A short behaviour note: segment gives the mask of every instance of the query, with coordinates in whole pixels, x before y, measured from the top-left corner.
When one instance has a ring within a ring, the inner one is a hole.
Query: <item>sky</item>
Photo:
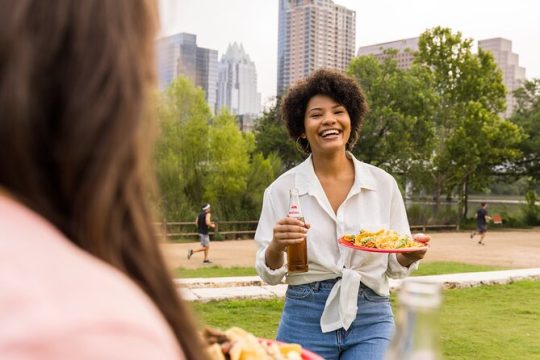
[[[540,5],[539,0],[456,0],[448,1],[426,0],[379,0],[373,1],[345,0],[334,0],[335,3],[356,11],[356,52],[358,47],[419,36],[424,30],[437,26],[450,27],[454,32],[460,31],[464,37],[474,39],[473,50],[476,51],[476,40],[500,37],[512,40],[512,52],[519,54],[519,65],[526,68],[527,79],[540,78]],[[263,105],[270,103],[276,93],[277,69],[278,0],[159,0],[161,27],[160,37],[181,32],[196,34],[198,47],[218,50],[218,61],[222,56],[232,42],[241,43],[256,67],[258,78],[258,91],[262,94]]]

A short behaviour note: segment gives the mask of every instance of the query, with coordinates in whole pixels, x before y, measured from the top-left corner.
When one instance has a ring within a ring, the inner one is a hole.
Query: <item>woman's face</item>
[[[316,95],[309,100],[306,110],[304,120],[305,135],[314,154],[321,153],[332,152],[345,149],[351,133],[351,121],[347,109],[342,105],[333,100],[332,98],[324,95]]]

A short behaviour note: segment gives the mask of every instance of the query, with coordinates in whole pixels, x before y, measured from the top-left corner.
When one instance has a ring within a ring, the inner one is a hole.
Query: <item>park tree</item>
[[[526,135],[525,139],[520,145],[520,150],[524,156],[513,163],[513,172],[520,176],[527,176],[531,182],[531,187],[540,182],[540,79],[524,81],[523,85],[514,92],[514,97],[517,102],[517,106],[510,120],[523,129]]]
[[[241,200],[242,196],[246,190],[247,184],[246,179],[249,172],[249,154],[254,150],[254,143],[246,139],[238,127],[235,117],[225,107],[213,120],[209,133],[209,154],[208,161],[209,165],[206,179],[204,180],[205,196],[214,206],[215,211],[220,217],[228,219],[234,218],[235,214],[241,205]]]
[[[266,157],[273,153],[281,160],[282,167],[278,174],[300,163],[307,155],[302,153],[295,147],[294,142],[290,139],[284,123],[279,113],[280,103],[280,98],[277,98],[276,103],[271,107],[263,112],[263,115],[256,121],[255,128],[255,135],[256,149]]]
[[[505,89],[502,80],[502,75],[495,63],[491,54],[480,49],[477,55],[471,52],[472,40],[463,38],[460,32],[454,33],[448,28],[437,27],[424,32],[420,37],[416,62],[432,72],[439,101],[435,114],[436,140],[434,151],[430,160],[432,167],[433,195],[437,205],[442,193],[452,194],[456,189],[458,194],[458,222],[466,215],[468,192],[473,189],[480,190],[485,184],[485,180],[494,167],[519,157],[518,145],[523,137],[519,127],[499,117],[498,113],[504,110]]]
[[[419,179],[428,170],[426,162],[433,150],[434,134],[433,118],[438,98],[436,93],[433,89],[433,81],[431,72],[421,66],[414,66],[410,69],[399,69],[396,62],[393,58],[395,51],[387,51],[387,57],[382,63],[372,56],[364,56],[353,59],[348,68],[348,73],[355,78],[364,90],[370,109],[368,114],[358,142],[353,151],[356,156],[363,161],[380,167],[402,179],[402,186],[405,181]]]
[[[536,203],[538,199],[536,192],[537,187],[540,183],[540,79],[532,79],[534,80],[525,81],[523,85],[514,92],[514,96],[517,101],[517,106],[510,120],[525,131],[525,139],[520,145],[520,149],[522,153],[522,157],[516,160],[511,166],[511,172],[516,176],[525,177],[528,181],[528,188],[526,194],[525,222],[531,225],[540,225],[540,210]]]
[[[442,151],[436,155],[437,164],[441,166],[438,170],[446,174],[447,186],[457,192],[459,215],[463,218],[467,212],[468,196],[470,189],[478,190],[487,187],[490,176],[496,167],[520,156],[520,152],[517,146],[522,140],[523,136],[520,128],[483,107],[479,102],[469,102],[463,109],[463,115],[456,119],[453,130],[449,135]]]
[[[203,186],[208,172],[208,160],[209,146],[208,141],[209,127],[208,122],[212,115],[206,102],[203,90],[193,85],[190,80],[184,77],[178,77],[161,95],[158,108],[158,115],[160,122],[160,135],[156,145],[155,154],[158,182],[160,189],[161,196],[159,204],[164,216],[169,219],[180,219],[191,218],[200,206],[203,200],[204,190]]]
[[[242,197],[242,202],[238,216],[239,219],[258,219],[262,206],[262,197],[265,190],[275,179],[282,171],[282,164],[281,160],[277,154],[271,153],[266,157],[258,151],[254,151],[251,157],[249,171],[246,178],[246,190]]]
[[[159,96],[158,115],[160,122],[160,132],[155,149],[155,159],[161,196],[157,201],[163,215],[167,219],[184,220],[193,218],[203,202],[212,202],[215,217],[223,219],[251,219],[259,216],[264,190],[282,170],[280,158],[273,154],[265,157],[256,148],[256,139],[253,133],[242,133],[238,128],[235,116],[225,109],[213,118],[205,99],[204,92],[185,77],[179,77]]]

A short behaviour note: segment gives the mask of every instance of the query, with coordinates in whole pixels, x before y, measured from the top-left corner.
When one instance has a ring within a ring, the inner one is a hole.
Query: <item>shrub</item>
[[[523,219],[525,223],[530,226],[540,225],[540,207],[536,205],[537,198],[534,190],[530,190],[525,194],[526,204],[522,209],[524,217]]]

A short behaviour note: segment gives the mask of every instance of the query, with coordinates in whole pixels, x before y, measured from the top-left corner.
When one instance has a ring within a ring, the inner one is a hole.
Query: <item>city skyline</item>
[[[293,84],[307,76],[317,69],[326,68],[345,70],[355,54],[355,12],[330,0],[305,1],[291,0],[279,0],[278,60],[277,95],[281,95]]]
[[[477,50],[477,40],[498,37],[509,39],[513,44],[513,51],[520,56],[519,64],[526,68],[528,78],[540,78],[540,45],[535,35],[540,34],[540,23],[535,18],[540,6],[531,0],[527,0],[510,3],[501,0],[469,2],[458,0],[445,7],[439,3],[425,0],[413,0],[406,2],[391,0],[360,3],[354,0],[335,0],[335,3],[356,11],[356,39],[355,50],[362,46],[419,36],[424,30],[437,26],[451,27],[453,31],[461,31],[464,37],[474,39],[473,51]],[[258,90],[262,95],[263,105],[268,103],[269,99],[276,94],[277,74],[278,18],[278,1],[266,0],[230,0],[226,2],[207,0],[159,0],[162,24],[160,36],[183,32],[196,34],[199,46],[218,50],[220,58],[232,42],[242,43],[246,51],[255,63],[258,75]]]

